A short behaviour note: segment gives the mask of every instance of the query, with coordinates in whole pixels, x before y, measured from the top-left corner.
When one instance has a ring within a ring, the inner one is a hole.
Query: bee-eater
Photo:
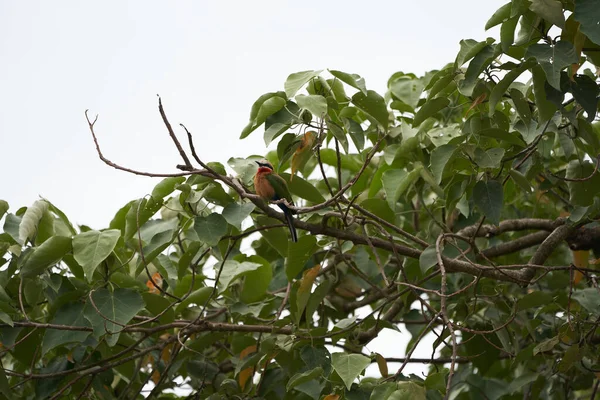
[[[312,154],[311,151],[315,141],[316,136],[316,132],[312,131],[307,131],[302,137],[300,146],[296,150],[292,158],[291,163],[291,175],[290,180],[292,180],[296,172],[304,166]]]
[[[254,185],[256,193],[261,197],[265,199],[274,201],[284,199],[290,204],[294,205],[290,192],[284,179],[273,171],[273,167],[269,162],[265,160],[256,161],[259,167],[254,179]],[[295,212],[282,203],[277,203],[278,207],[283,211],[290,231],[293,242],[297,242],[297,233],[293,221],[293,215]]]

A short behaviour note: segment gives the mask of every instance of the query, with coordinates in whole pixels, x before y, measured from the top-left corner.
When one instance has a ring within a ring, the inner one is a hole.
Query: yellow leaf
[[[316,266],[305,271],[304,272],[300,284],[298,291],[298,294],[306,293],[310,293],[313,284],[321,269],[321,265],[317,264]]]
[[[573,259],[573,263],[576,267],[581,268],[587,268],[589,264],[588,262],[590,250],[572,250]],[[573,282],[575,285],[579,283],[583,277],[583,274],[579,271],[575,269],[573,277]]]
[[[241,371],[238,376],[238,382],[242,390],[244,390],[246,383],[252,376],[254,372],[254,368],[252,366]],[[256,345],[251,345],[241,351],[240,356],[240,360],[243,360],[247,356],[252,353],[256,352],[257,348]]]
[[[336,394],[329,394],[322,399],[325,400],[339,400],[340,396]]]
[[[387,362],[384,357],[380,354],[379,353],[375,353],[375,357],[379,370],[381,374],[384,378],[388,376],[388,369]]]

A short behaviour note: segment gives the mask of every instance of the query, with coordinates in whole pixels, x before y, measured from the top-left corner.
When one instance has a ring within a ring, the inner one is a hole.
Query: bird
[[[312,131],[307,131],[302,137],[300,146],[296,150],[292,158],[291,165],[291,174],[290,181],[292,180],[296,172],[302,168],[306,163],[312,154],[311,151],[316,139],[316,132]]]
[[[259,167],[254,179],[254,185],[256,193],[264,199],[274,201],[284,199],[291,205],[294,205],[291,195],[286,182],[282,177],[275,173],[272,164],[265,160],[256,161]],[[285,205],[287,204],[279,203],[276,205],[283,211],[290,231],[291,237],[293,242],[297,242],[297,233],[294,224],[292,214],[297,213]]]

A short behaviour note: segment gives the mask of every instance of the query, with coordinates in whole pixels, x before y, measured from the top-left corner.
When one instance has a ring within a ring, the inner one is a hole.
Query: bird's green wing
[[[286,182],[281,176],[274,174],[269,174],[264,177],[271,184],[274,189],[276,195],[280,198],[284,198],[293,205],[293,200],[291,194],[289,190]]]

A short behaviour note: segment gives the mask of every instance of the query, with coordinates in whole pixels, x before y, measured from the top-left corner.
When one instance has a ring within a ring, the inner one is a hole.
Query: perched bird
[[[291,175],[290,180],[292,180],[296,172],[304,166],[312,154],[311,151],[316,139],[316,132],[312,131],[307,131],[302,137],[300,146],[296,150],[292,158],[291,163]]]
[[[256,193],[261,197],[265,199],[274,201],[282,199],[285,199],[289,204],[294,205],[290,192],[284,179],[273,171],[273,167],[267,160],[255,161],[259,166],[258,170],[254,178],[254,185]],[[297,233],[293,221],[293,215],[296,212],[290,209],[284,203],[279,203],[278,206],[284,213],[291,235],[293,242],[297,242]]]

